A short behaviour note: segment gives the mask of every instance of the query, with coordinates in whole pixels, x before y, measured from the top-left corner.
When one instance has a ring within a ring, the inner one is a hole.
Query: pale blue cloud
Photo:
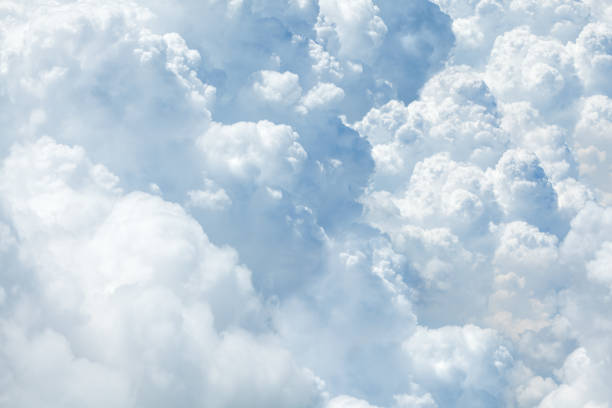
[[[388,408],[441,407],[606,407],[612,400],[610,391],[612,324],[608,315],[611,275],[605,268],[612,254],[611,128],[610,77],[612,8],[606,1],[442,0],[220,0],[184,1],[0,0],[0,407],[141,406]]]

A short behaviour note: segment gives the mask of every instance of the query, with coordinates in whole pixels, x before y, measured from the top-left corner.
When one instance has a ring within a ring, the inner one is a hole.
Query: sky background
[[[612,407],[612,3],[607,0],[19,0],[0,0],[0,407],[38,408],[141,407],[426,408],[469,407],[608,408]]]

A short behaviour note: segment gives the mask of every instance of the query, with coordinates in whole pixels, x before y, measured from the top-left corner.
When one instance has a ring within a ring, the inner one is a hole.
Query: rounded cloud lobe
[[[312,405],[319,399],[316,376],[297,366],[266,325],[261,302],[251,283],[251,271],[239,263],[234,249],[212,245],[197,222],[178,205],[143,192],[123,194],[111,185],[101,184],[97,173],[108,171],[90,163],[82,150],[61,145],[49,138],[42,138],[33,144],[16,145],[3,164],[1,180],[4,207],[19,239],[23,285],[7,288],[2,325],[3,375],[6,379],[5,399],[21,406],[102,406],[107,404],[161,406],[169,404],[224,406],[254,404],[263,406]],[[201,391],[200,395],[184,391],[194,387]],[[65,387],[74,390],[68,394],[56,392]]]
[[[418,0],[403,4],[389,0],[322,0],[160,1],[0,1],[0,387],[0,406],[96,407],[108,406],[392,408],[477,407],[607,407],[612,401],[610,293],[612,249],[612,96],[609,78],[612,71],[612,7],[606,1]]]

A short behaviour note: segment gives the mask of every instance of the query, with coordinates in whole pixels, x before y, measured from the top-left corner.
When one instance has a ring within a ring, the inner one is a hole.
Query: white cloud
[[[286,104],[293,104],[301,97],[302,90],[299,84],[299,76],[291,72],[287,71],[283,73],[272,71],[264,70],[259,72],[259,78],[254,82],[253,87],[254,92],[261,98],[268,102]]]
[[[466,66],[449,68],[429,80],[421,92],[421,98],[407,106],[397,101],[391,101],[382,107],[373,109],[359,122],[354,125],[355,129],[373,145],[373,156],[377,165],[376,177],[380,174],[384,185],[384,176],[410,173],[415,163],[437,152],[449,152],[453,160],[471,161],[483,167],[495,163],[508,143],[508,136],[499,126],[499,118],[494,99],[484,81]]]
[[[609,268],[610,263],[612,260],[612,241],[607,241],[601,244],[601,248],[597,253],[595,259],[587,264],[588,276],[595,281],[609,286],[609,287],[612,292],[612,273]]]
[[[545,379],[538,376],[532,378],[527,385],[519,387],[517,391],[517,401],[520,407],[530,407],[537,406],[538,402],[545,396],[555,389],[557,384],[552,379],[548,378]]]
[[[416,396],[403,394],[394,397],[396,401],[396,406],[399,408],[437,408],[438,406],[432,398],[431,394],[428,393],[422,396]]]
[[[584,99],[582,108],[579,113],[580,117],[574,132],[574,144],[573,148],[578,162],[581,179],[590,186],[600,189],[608,193],[612,192],[612,188],[609,182],[609,176],[612,171],[612,139],[610,135],[612,131],[612,100],[604,95],[598,95]]]
[[[577,58],[577,64],[578,72],[583,81],[588,92],[593,94],[602,93],[612,97],[612,88],[608,82],[609,73],[612,69],[612,47],[610,44],[612,40],[612,30],[608,24],[601,22],[588,24],[581,32],[576,41],[575,50]]]
[[[326,107],[330,107],[339,102],[344,98],[344,91],[340,88],[332,83],[328,83],[320,82],[311,89],[308,92],[301,100],[301,104],[298,108],[298,111],[305,114],[310,110],[319,109]]]
[[[19,237],[19,250],[33,287],[23,286],[9,294],[9,302],[27,314],[2,317],[3,366],[14,374],[3,384],[5,401],[11,405],[36,406],[43,402],[51,406],[110,404],[121,406],[167,404],[170,400],[225,406],[314,404],[319,397],[316,377],[293,363],[290,355],[265,328],[262,306],[252,287],[249,270],[240,264],[234,249],[212,245],[194,218],[189,217],[181,207],[145,193],[135,192],[124,195],[96,178],[101,168],[90,163],[82,149],[58,144],[46,137],[36,142],[15,146],[0,171],[2,203]]]
[[[308,45],[309,47],[309,56],[314,62],[312,67],[315,72],[320,75],[324,74],[328,74],[336,79],[340,79],[344,76],[341,64],[338,61],[335,57],[325,50],[323,46],[312,40],[310,40]]]
[[[224,189],[218,187],[214,181],[210,179],[204,179],[204,190],[192,190],[187,192],[188,198],[187,205],[207,210],[217,211],[222,210],[228,206],[233,202]]]
[[[503,373],[511,367],[513,363],[512,356],[497,333],[490,329],[484,329],[471,325],[460,327],[447,326],[437,329],[417,328],[417,332],[403,344],[403,349],[406,354],[415,381],[425,387],[431,389],[450,387],[457,391],[449,393],[451,400],[445,403],[450,403],[454,400],[462,403],[462,393],[476,392],[475,400],[478,401],[478,392],[482,392],[486,395],[480,397],[498,399],[502,397],[498,393],[500,383],[503,379]]]
[[[291,182],[291,176],[296,173],[307,156],[306,152],[297,141],[299,135],[288,125],[278,125],[265,120],[256,123],[250,122],[240,122],[230,125],[226,125],[215,123],[199,138],[197,143],[205,160],[205,165],[210,174],[222,178],[230,175],[239,179],[277,185],[286,185]]]
[[[326,408],[375,408],[374,406],[370,405],[367,401],[358,399],[350,396],[342,395],[334,398],[327,403]]]
[[[556,407],[569,408],[580,407],[599,408],[604,408],[608,406],[609,400],[609,392],[603,382],[600,371],[603,366],[592,361],[585,349],[579,348],[569,355],[559,372],[559,378],[565,382],[545,397],[537,407],[542,408]]]
[[[349,1],[343,0],[320,0],[319,5],[319,19],[315,28],[319,37],[329,42],[338,41],[339,55],[347,58],[368,59],[372,53],[371,48],[379,46],[387,32],[387,27],[378,14],[379,8],[370,0]]]
[[[604,0],[414,0],[333,0],[131,1],[0,1],[0,386],[0,406],[167,406],[440,407],[445,406],[602,407],[609,403],[611,321],[609,313],[612,228],[610,67],[612,6]]]
[[[597,15],[593,8],[593,4],[571,0],[557,0],[537,2],[529,0],[495,1],[483,0],[433,0],[444,12],[449,14],[453,19],[452,28],[457,40],[453,54],[458,62],[478,66],[486,63],[494,42],[498,37],[520,26],[528,27],[533,33],[543,37],[552,37],[564,43],[575,40],[581,30],[589,21],[590,15]]]
[[[513,102],[527,100],[535,107],[545,114],[563,109],[574,101],[580,94],[580,83],[576,74],[571,53],[567,50],[561,42],[532,34],[527,27],[519,27],[498,37],[495,41],[486,70],[486,79],[494,94],[503,102]]]
[[[511,219],[523,219],[537,226],[549,231],[555,229],[556,225],[557,195],[535,155],[525,150],[507,150],[498,163],[493,178],[495,195],[506,215]]]

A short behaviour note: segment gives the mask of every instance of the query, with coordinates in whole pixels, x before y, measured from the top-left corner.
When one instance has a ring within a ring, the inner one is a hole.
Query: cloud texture
[[[612,6],[605,0],[521,0],[224,0],[186,1],[0,0],[0,407],[286,407],[365,408],[522,407],[603,408],[612,405],[612,320],[609,315],[612,290],[612,59]]]

